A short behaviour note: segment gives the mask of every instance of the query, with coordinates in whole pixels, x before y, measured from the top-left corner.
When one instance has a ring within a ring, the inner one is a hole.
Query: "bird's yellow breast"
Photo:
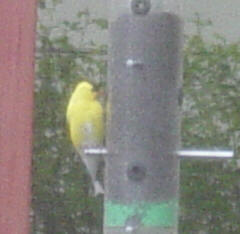
[[[101,105],[98,101],[94,100],[80,100],[72,104],[68,109],[67,118],[69,126],[70,132],[70,136],[74,146],[78,149],[84,146],[94,146],[102,144],[103,138],[103,110]]]

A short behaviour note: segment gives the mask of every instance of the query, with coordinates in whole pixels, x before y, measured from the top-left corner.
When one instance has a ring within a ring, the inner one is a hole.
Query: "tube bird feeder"
[[[106,158],[104,220],[104,234],[136,233],[167,234],[177,233],[178,214],[179,161],[176,153],[180,148],[180,105],[182,73],[182,59],[183,25],[180,13],[180,1],[139,0],[110,0],[110,20],[110,40],[108,74],[108,86],[109,100],[107,110],[107,146],[108,154]]]

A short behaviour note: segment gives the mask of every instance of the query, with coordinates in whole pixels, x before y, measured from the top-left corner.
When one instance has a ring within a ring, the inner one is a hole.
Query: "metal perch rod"
[[[184,157],[188,158],[188,157],[207,158],[232,158],[234,155],[234,151],[230,150],[196,150],[184,149],[176,152],[179,157]],[[108,153],[106,148],[88,148],[90,149],[85,149],[84,152],[86,154],[92,155],[99,154],[106,154]]]

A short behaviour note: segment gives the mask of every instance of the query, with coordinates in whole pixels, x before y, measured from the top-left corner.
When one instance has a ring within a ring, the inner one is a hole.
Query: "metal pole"
[[[177,152],[178,156],[179,156],[182,158],[191,158],[208,159],[226,159],[233,158],[234,155],[234,151],[232,150],[181,150]]]
[[[178,217],[178,199],[179,161],[176,153],[180,147],[180,115],[179,100],[181,85],[182,67],[182,24],[179,14],[177,1],[143,0],[110,0],[110,35],[108,91],[109,97],[107,120],[107,147],[105,183],[104,226],[104,234],[136,233],[141,234],[173,234],[177,233]]]
[[[234,154],[234,151],[232,150],[204,150],[200,149],[196,150],[192,149],[183,149],[176,152],[177,156],[179,156],[179,158],[192,158],[197,159],[195,158],[204,159],[229,159],[233,158]],[[90,155],[94,156],[98,156],[100,154],[104,155],[108,154],[108,152],[106,148],[88,148],[84,150],[84,153]]]

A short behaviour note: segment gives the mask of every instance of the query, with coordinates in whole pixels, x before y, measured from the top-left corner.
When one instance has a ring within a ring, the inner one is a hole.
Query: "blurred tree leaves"
[[[74,22],[69,22],[65,21],[55,26],[46,26],[39,21],[38,26],[38,31],[36,61],[35,100],[34,148],[33,171],[33,198],[32,205],[34,212],[32,233],[56,233],[60,234],[67,233],[94,233],[99,234],[102,226],[102,197],[95,198],[89,195],[90,180],[84,166],[76,156],[68,136],[68,132],[65,120],[65,113],[67,102],[74,87],[80,80],[89,80],[90,82],[97,83],[105,82],[106,76],[106,46],[102,45],[96,45],[94,41],[89,41],[85,39],[84,30],[93,25],[102,29],[102,25],[106,20],[102,19],[96,20],[92,20],[88,11],[79,12],[78,19]],[[71,43],[69,34],[73,29],[78,34],[82,44],[77,47]],[[56,37],[55,31],[59,33]],[[96,25],[98,22],[100,26]]]
[[[195,21],[198,30],[196,34],[191,36],[186,37],[185,46],[184,69],[184,94],[182,128],[182,141],[184,146],[195,148],[231,148],[235,149],[235,160],[212,161],[210,160],[181,160],[181,196],[180,203],[181,211],[179,233],[207,233],[211,234],[218,233],[240,233],[240,228],[238,220],[240,219],[240,206],[239,197],[240,193],[239,170],[239,131],[240,123],[239,119],[240,109],[239,99],[240,87],[240,43],[227,43],[225,39],[218,35],[215,35],[215,39],[212,43],[203,39],[202,32],[208,24],[203,22],[199,19]]]

